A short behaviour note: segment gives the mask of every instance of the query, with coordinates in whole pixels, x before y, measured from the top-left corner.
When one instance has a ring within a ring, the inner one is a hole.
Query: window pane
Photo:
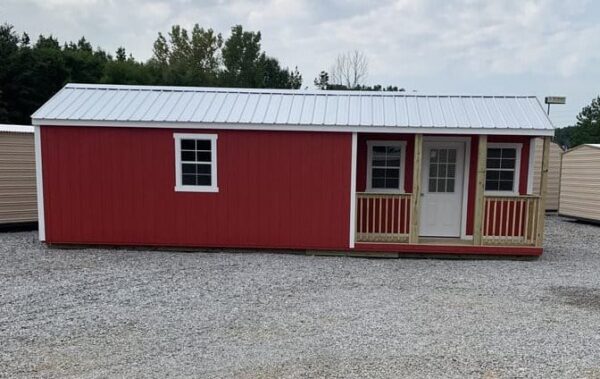
[[[486,165],[488,169],[493,168],[500,168],[500,159],[492,159],[488,158],[487,161],[487,165]]]
[[[400,167],[400,159],[391,159],[387,160],[387,166],[390,167]]]
[[[513,181],[514,177],[514,172],[512,171],[501,171],[500,174],[500,180],[504,180]]]
[[[488,191],[494,191],[498,190],[498,181],[486,180],[485,190]]]
[[[195,140],[187,140],[183,139],[185,140],[181,140],[181,149],[184,150],[194,150],[195,148]]]
[[[516,149],[512,148],[506,148],[502,149],[502,158],[516,158]]]
[[[372,178],[372,183],[371,187],[374,188],[385,188],[385,179],[381,178]]]
[[[447,179],[446,184],[446,192],[454,193],[454,179]]]
[[[431,192],[437,192],[437,188],[436,183],[437,183],[436,179],[431,179],[430,177],[429,182],[429,187],[428,191]]]
[[[386,152],[386,147],[384,146],[373,146],[373,151],[374,153],[378,153],[385,154]]]
[[[447,154],[448,150],[446,149],[439,149],[439,156],[438,161],[441,162],[446,162],[447,160]]]
[[[379,160],[379,159],[377,160],[373,160],[372,165],[374,167],[385,167],[386,165],[386,161],[383,159]]]
[[[210,151],[211,149],[211,141],[209,140],[196,140],[196,150],[206,150]]]
[[[455,164],[449,164],[447,168],[447,177],[451,178],[455,178],[456,171],[456,167]]]
[[[183,164],[182,167],[182,173],[185,174],[195,174],[196,172],[196,165],[194,164]]]
[[[430,164],[430,168],[429,175],[431,177],[437,177],[438,168],[437,170],[437,164],[433,163],[434,164]]]
[[[511,181],[500,181],[499,184],[499,190],[502,191],[512,191],[513,189],[513,182]]]
[[[206,164],[201,164],[197,165],[197,171],[195,171],[199,174],[211,174],[211,166]]]
[[[489,180],[499,180],[500,176],[500,172],[496,170],[488,170],[486,173],[486,179]]]
[[[448,155],[448,162],[452,163],[456,163],[456,149],[450,149]]]
[[[197,185],[203,185],[210,186],[211,184],[211,176],[209,175],[198,175],[196,176],[197,180]]]
[[[503,158],[501,162],[501,166],[502,168],[513,169],[515,168],[515,159],[510,158],[510,159]]]
[[[185,185],[195,185],[196,183],[196,176],[194,175],[182,175],[182,184]]]
[[[497,148],[489,148],[487,152],[487,157],[490,158],[500,158],[501,156],[501,149]]]
[[[438,173],[438,177],[445,177],[447,172],[447,166],[444,164],[440,164],[442,165],[439,165]]]
[[[183,161],[194,162],[195,160],[195,152],[191,151],[182,151],[181,154],[181,160]]]
[[[211,160],[211,152],[198,152],[196,153],[197,157],[197,161],[200,162],[210,162]]]
[[[386,188],[389,189],[398,189],[399,187],[399,179],[392,179],[388,178],[387,180],[386,178]]]
[[[430,162],[435,163],[438,161],[438,150],[436,149],[431,149],[430,152]]]
[[[445,184],[446,180],[444,179],[438,179],[437,182],[437,192],[445,192],[446,190],[446,186]]]
[[[385,172],[386,178],[391,178],[398,179],[400,174],[399,170],[394,168],[395,169],[386,169]]]
[[[375,178],[384,178],[385,176],[386,170],[382,168],[374,168],[372,171],[372,177]]]

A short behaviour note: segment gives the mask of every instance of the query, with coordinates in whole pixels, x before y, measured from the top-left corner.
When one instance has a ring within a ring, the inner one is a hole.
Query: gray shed
[[[37,222],[36,175],[33,126],[15,125],[0,125],[0,226],[28,224]]]

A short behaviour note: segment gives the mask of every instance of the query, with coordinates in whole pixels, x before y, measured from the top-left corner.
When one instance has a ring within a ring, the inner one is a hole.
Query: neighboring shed
[[[0,226],[24,224],[37,222],[37,211],[34,136],[32,126],[16,125],[0,125]]]
[[[547,187],[545,206],[546,211],[557,211],[559,207],[560,174],[561,168],[561,155],[563,152],[562,148],[557,143],[551,143],[549,153],[549,168],[547,176],[548,180]],[[533,193],[539,193],[540,178],[542,159],[542,152],[543,144],[540,138],[536,138],[535,147],[535,156],[533,172]]]
[[[563,154],[561,180],[559,214],[565,216],[591,221],[600,222],[600,144],[585,144],[569,150]]]

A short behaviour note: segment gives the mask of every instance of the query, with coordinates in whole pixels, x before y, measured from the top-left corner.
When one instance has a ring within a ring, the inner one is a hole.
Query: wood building
[[[0,227],[37,223],[36,179],[34,141],[34,130],[33,126],[15,125],[0,125]]]
[[[562,160],[562,166],[560,186],[560,196],[559,215],[595,222],[600,222],[600,144],[586,144],[578,146],[563,153]]]
[[[546,198],[545,205],[546,211],[558,211],[559,205],[560,180],[561,174],[561,158],[563,151],[561,147],[553,141],[550,145],[549,156],[549,161],[548,165]],[[539,192],[540,186],[543,141],[539,138],[534,141],[535,147],[534,161],[533,192]]]
[[[68,84],[34,114],[39,187],[40,239],[51,244],[83,244],[280,249],[345,252],[349,254],[444,254],[537,255],[542,254],[545,192],[551,135],[555,132],[538,99],[532,96],[442,96],[379,92],[279,90]],[[543,148],[539,192],[532,191],[534,150],[531,140],[541,136]]]

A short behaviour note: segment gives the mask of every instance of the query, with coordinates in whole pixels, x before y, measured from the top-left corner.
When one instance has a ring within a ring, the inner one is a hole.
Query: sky
[[[354,50],[362,51],[369,60],[368,84],[398,85],[410,92],[430,94],[537,95],[543,103],[544,96],[567,96],[567,105],[552,105],[551,118],[557,128],[573,124],[579,111],[600,93],[600,1],[590,0],[348,0],[170,0],[0,0],[0,21],[12,24],[17,32],[26,32],[34,39],[40,34],[53,35],[61,41],[77,40],[83,35],[94,45],[113,53],[121,45],[138,60],[149,59],[158,32],[166,33],[174,23],[190,29],[195,23],[227,35],[232,25],[241,24],[248,30],[261,31],[263,48],[268,55],[278,58],[283,66],[298,67],[303,76],[303,87],[313,88],[313,80],[321,70],[328,70],[338,54]]]

